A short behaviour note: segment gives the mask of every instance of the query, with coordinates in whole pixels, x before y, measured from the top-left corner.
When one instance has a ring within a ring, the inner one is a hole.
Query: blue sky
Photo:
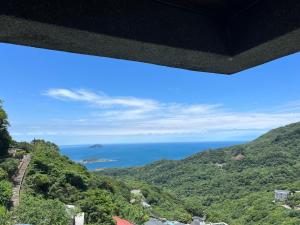
[[[119,143],[209,141],[240,140],[250,140],[270,129],[293,122],[300,121],[300,54],[295,54],[231,76],[202,73],[135,62],[61,52],[4,44],[0,44],[0,99],[4,100],[4,106],[8,113],[11,125],[10,131],[16,140],[31,140],[35,138],[42,138],[62,144]]]

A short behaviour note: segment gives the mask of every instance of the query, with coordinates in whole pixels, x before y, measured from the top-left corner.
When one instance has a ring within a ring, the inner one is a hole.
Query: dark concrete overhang
[[[231,74],[269,61],[296,52],[300,50],[300,0],[294,0],[79,0],[75,1],[67,0],[53,0],[49,1],[33,0],[11,0],[1,1],[0,16],[0,41],[3,42],[78,53],[132,60],[192,70]]]

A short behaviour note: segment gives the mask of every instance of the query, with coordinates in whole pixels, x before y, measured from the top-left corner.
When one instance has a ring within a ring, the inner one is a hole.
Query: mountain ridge
[[[179,197],[185,200],[188,210],[195,214],[207,215],[209,219],[216,221],[224,221],[233,225],[256,224],[300,224],[300,215],[297,217],[290,217],[289,212],[273,204],[273,193],[275,189],[295,189],[300,190],[300,122],[298,122],[272,130],[249,143],[211,150],[203,151],[181,160],[176,161],[172,160],[163,160],[141,167],[123,169],[101,170],[101,174],[118,177],[120,179],[134,179],[149,183],[173,192]],[[274,223],[273,218],[280,214],[281,216],[278,223]],[[263,205],[266,209],[261,209],[258,205]],[[242,208],[236,208],[240,204],[242,204]],[[269,219],[264,218],[269,214]],[[265,201],[261,202],[266,197]],[[223,208],[226,207],[227,211]]]

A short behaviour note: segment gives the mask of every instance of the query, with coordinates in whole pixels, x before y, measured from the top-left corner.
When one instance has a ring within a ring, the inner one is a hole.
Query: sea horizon
[[[237,140],[226,140],[208,141],[175,141],[149,142],[125,142],[107,143],[97,142],[93,143],[75,144],[57,144],[59,148],[64,147],[68,147],[72,146],[76,147],[81,146],[91,146],[96,144],[105,145],[129,145],[148,144],[177,144],[200,143],[222,143],[226,142],[237,143],[246,143],[251,141],[255,139],[254,137],[253,139]]]
[[[213,142],[172,142],[150,143],[120,143],[106,144],[96,143],[102,147],[91,148],[94,144],[68,145],[59,145],[62,154],[67,156],[72,160],[83,164],[90,170],[96,170],[108,168],[118,168],[142,166],[160,160],[178,160],[183,159],[192,155],[206,150],[232,146],[234,145],[246,143],[249,141],[217,141]]]

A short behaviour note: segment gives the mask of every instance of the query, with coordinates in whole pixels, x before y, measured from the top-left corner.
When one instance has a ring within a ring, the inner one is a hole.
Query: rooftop
[[[241,1],[235,0],[106,0],[99,1],[85,0],[74,1],[66,0],[56,0],[50,1],[46,4],[42,1],[28,1],[16,0],[14,1],[3,1],[0,10],[0,42],[10,43],[57,50],[86,54],[132,60],[192,70],[229,74],[235,73],[286,55],[294,53],[300,50],[300,0],[245,0]]]

